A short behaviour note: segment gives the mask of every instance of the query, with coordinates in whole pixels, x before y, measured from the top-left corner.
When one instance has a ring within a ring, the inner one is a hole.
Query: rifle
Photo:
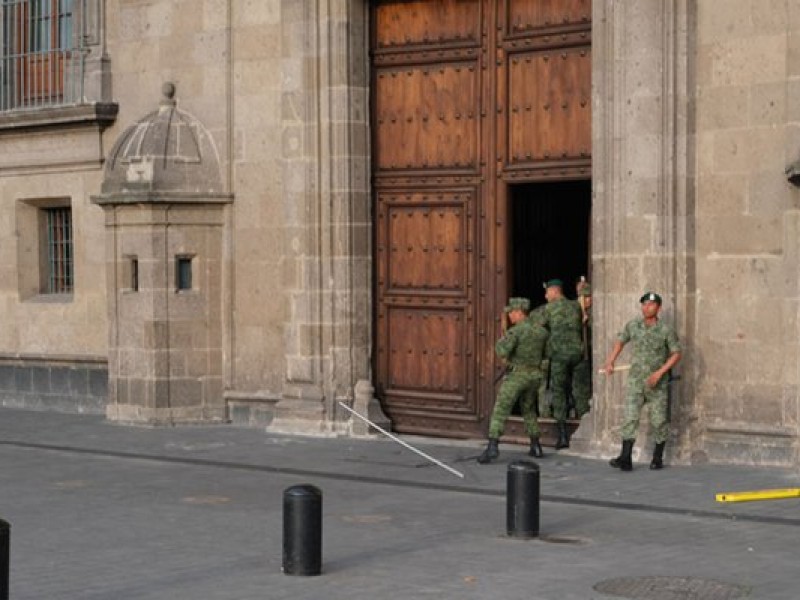
[[[503,369],[495,378],[493,382],[494,386],[495,385],[500,381],[502,377],[506,375],[509,371],[510,370],[509,365],[506,365]]]
[[[583,354],[583,360],[588,360],[589,358],[588,322],[588,317],[585,304],[585,296],[579,294],[578,299],[582,314],[582,326],[581,330]]]

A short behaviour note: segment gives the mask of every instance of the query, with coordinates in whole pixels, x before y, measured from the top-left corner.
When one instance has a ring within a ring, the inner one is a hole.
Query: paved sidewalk
[[[413,444],[466,474],[461,480],[391,441],[282,436],[228,426],[145,429],[113,425],[99,417],[0,409],[0,517],[11,523],[11,600],[191,600],[427,598],[577,600],[619,598],[654,600],[751,598],[797,600],[795,543],[800,533],[800,499],[723,506],[715,501],[716,492],[768,488],[800,487],[800,472],[777,469],[706,466],[674,467],[651,473],[643,463],[631,473],[618,473],[603,461],[582,459],[549,449],[541,462],[541,538],[529,542],[505,537],[505,479],[508,462],[525,457],[524,448],[501,446],[501,461],[484,467],[474,463],[480,445],[415,438]],[[291,577],[281,574],[283,489],[298,483],[312,483],[323,490],[323,576]]]

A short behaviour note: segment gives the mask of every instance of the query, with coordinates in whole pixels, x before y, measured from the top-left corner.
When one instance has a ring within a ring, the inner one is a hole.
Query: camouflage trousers
[[[538,423],[535,411],[539,386],[541,382],[541,371],[537,370],[518,370],[512,371],[505,375],[498,393],[490,421],[489,438],[497,439],[501,437],[506,422],[517,400],[521,400],[521,411],[526,432],[529,437],[539,437]]]
[[[668,387],[665,381],[660,382],[656,387],[651,389],[647,387],[643,378],[628,379],[624,410],[624,420],[621,432],[623,440],[636,439],[642,406],[646,405],[649,411],[649,418],[651,430],[656,444],[667,441],[669,431],[668,410]]]
[[[581,358],[580,362],[575,367],[572,374],[572,396],[574,400],[576,417],[580,418],[590,411],[590,399],[592,394],[591,363],[588,359]]]
[[[557,422],[561,422],[565,421],[567,417],[568,407],[567,399],[574,377],[576,369],[582,360],[582,356],[580,352],[570,355],[555,355],[550,358],[550,386],[552,391],[553,411],[553,416]],[[584,393],[583,397],[588,405],[588,397]]]

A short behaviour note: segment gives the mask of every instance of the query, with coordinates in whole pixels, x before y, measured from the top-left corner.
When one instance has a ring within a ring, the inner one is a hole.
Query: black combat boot
[[[544,456],[542,447],[541,446],[538,437],[530,437],[530,446],[529,455],[537,458],[541,458]]]
[[[618,457],[609,461],[609,463],[612,467],[621,469],[623,471],[631,471],[633,470],[631,453],[636,440],[632,439],[630,440],[623,440],[621,453]]]
[[[656,444],[654,449],[653,454],[652,460],[649,467],[652,471],[653,470],[663,469],[663,454],[665,446],[665,442],[661,442]]]
[[[498,439],[494,438],[490,438],[488,441],[488,446],[481,455],[477,459],[478,464],[487,464],[498,458],[499,454],[498,443]]]
[[[567,431],[567,423],[562,421],[557,423],[558,438],[554,448],[558,449],[567,448],[569,447],[569,439]]]

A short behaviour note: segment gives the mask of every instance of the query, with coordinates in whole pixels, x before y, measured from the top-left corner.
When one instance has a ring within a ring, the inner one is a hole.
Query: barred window
[[[73,289],[73,258],[72,223],[71,208],[67,207],[43,208],[47,238],[47,263],[45,273],[45,285],[42,293],[53,294],[71,293]]]
[[[0,110],[22,109],[73,103],[82,98],[82,67],[83,53],[78,43],[81,37],[74,30],[74,12],[75,4],[86,0],[0,0],[0,11],[2,18],[0,69]]]

